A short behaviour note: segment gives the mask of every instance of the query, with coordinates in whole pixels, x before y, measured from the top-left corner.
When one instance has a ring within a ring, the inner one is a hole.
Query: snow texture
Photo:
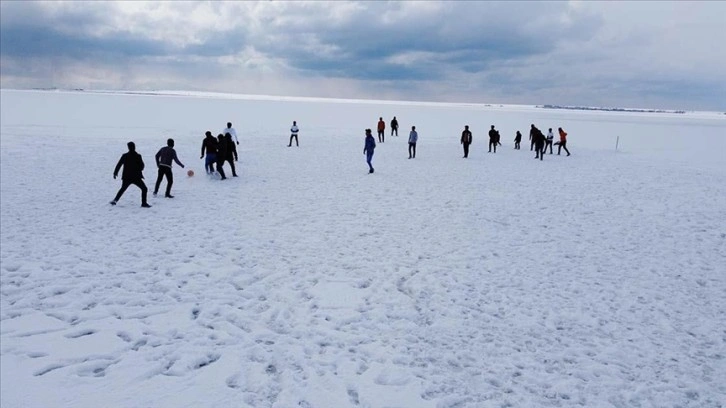
[[[492,106],[229,97],[204,94],[149,95],[2,90],[1,95],[0,405],[4,408],[29,407],[389,407],[724,407],[726,400],[726,121],[725,115],[550,111],[524,106]],[[174,198],[150,197],[151,209],[141,209],[139,189],[131,186],[116,207],[108,204],[121,184],[111,172],[131,139],[146,162],[146,184],[152,189],[156,176],[153,155],[173,136],[180,160],[197,174],[190,178],[175,164]],[[240,138],[239,177],[221,181],[205,174],[199,155],[204,131],[218,132],[231,120]],[[527,138],[530,123],[568,131],[571,157],[546,154],[544,161],[534,160]],[[380,115],[388,122],[395,115],[401,124],[399,138],[388,134],[374,155],[375,174],[369,175],[363,152],[364,128],[374,128]],[[492,123],[501,131],[503,144],[494,155],[486,153],[487,131]],[[469,159],[463,159],[459,137],[466,123],[475,135]],[[416,159],[407,160],[407,137],[411,124],[420,132]],[[286,147],[293,119],[300,125],[300,147]],[[522,150],[512,150],[515,130],[523,132]]]

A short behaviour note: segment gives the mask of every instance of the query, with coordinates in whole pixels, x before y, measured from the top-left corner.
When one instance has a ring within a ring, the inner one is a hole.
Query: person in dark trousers
[[[409,159],[415,158],[416,154],[416,145],[418,137],[415,126],[412,126],[408,141],[409,147],[408,152],[409,150]]]
[[[371,129],[366,129],[365,132],[366,133],[364,149],[363,152],[366,156],[366,161],[369,167],[369,174],[374,173],[374,169],[372,165],[372,160],[376,144],[375,140],[372,135]]]
[[[236,172],[236,168],[234,162],[238,160],[238,156],[235,143],[232,138],[232,136],[230,133],[226,133],[224,137],[226,144],[227,148],[225,158],[227,162],[229,162],[232,172],[232,177],[238,177]]]
[[[396,117],[394,116],[390,123],[391,129],[391,136],[393,136],[395,131],[395,136],[398,136],[398,122]]]
[[[534,131],[536,128],[534,124],[531,124],[531,126],[529,134],[529,139],[531,143],[530,150],[531,151],[533,151],[535,146]]]
[[[540,158],[538,159],[543,160],[544,153],[543,149],[545,144],[545,136],[538,128],[534,127],[531,132],[534,143],[536,155],[535,159]]]
[[[167,141],[167,146],[161,148],[155,156],[156,163],[158,168],[158,174],[153,194],[157,195],[163,177],[166,177],[167,181],[165,196],[167,198],[175,198],[171,194],[171,189],[173,182],[172,161],[176,162],[180,167],[184,168],[185,166],[178,160],[176,152],[174,149],[174,140],[170,138]]]
[[[297,125],[296,126],[296,121],[293,121],[293,125],[290,129],[291,134],[290,139],[288,146],[289,147],[291,147],[293,138],[295,139],[296,144],[299,148],[298,139],[298,135],[299,129]]]
[[[220,175],[222,180],[226,179],[225,173],[223,167],[227,154],[228,150],[227,143],[225,139],[223,134],[219,134],[217,137],[217,157],[216,162],[217,166],[217,171]]]
[[[489,151],[487,152],[491,153],[492,151],[492,146],[495,154],[498,141],[497,139],[498,133],[495,129],[495,125],[491,125],[491,128],[488,134],[489,136]]]
[[[205,138],[202,143],[200,159],[205,158],[205,169],[208,174],[212,174],[215,172],[214,168],[214,164],[218,158],[216,158],[217,152],[217,141],[212,134],[210,130],[205,133]],[[206,158],[204,157],[206,152]]]
[[[115,180],[121,167],[123,166],[122,181],[122,186],[117,193],[115,197],[109,204],[116,205],[118,201],[131,184],[138,186],[141,190],[142,207],[147,208],[151,207],[147,202],[147,194],[148,190],[143,180],[143,171],[145,166],[141,155],[136,152],[134,142],[127,142],[128,152],[123,154],[119,160],[114,170],[113,176]]]
[[[465,128],[461,136],[461,144],[463,145],[464,153],[464,154],[463,158],[468,158],[469,151],[469,147],[473,140],[472,134],[470,130],[468,125],[465,125]]]
[[[554,136],[552,130],[552,128],[549,128],[548,133],[545,140],[544,152],[546,152],[549,146],[550,154],[553,154],[553,142]]]
[[[514,149],[519,150],[522,136],[520,131],[517,131],[515,137],[514,141],[515,143]]]
[[[377,125],[377,128],[379,143],[383,143],[385,138],[385,123],[382,118],[383,117],[379,117],[379,121]]]
[[[564,149],[567,154],[567,156],[570,156],[570,153],[566,146],[567,142],[567,133],[560,127],[558,130],[560,138],[560,142],[556,143],[558,146],[558,155],[560,155],[561,149]]]

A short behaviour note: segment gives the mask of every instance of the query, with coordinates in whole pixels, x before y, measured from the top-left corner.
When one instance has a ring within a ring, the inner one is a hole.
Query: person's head
[[[371,134],[371,129],[365,129],[365,133],[367,136]]]
[[[220,133],[221,134],[218,134],[217,138],[220,142],[221,141],[224,139],[224,135]]]
[[[495,127],[495,125],[491,125],[491,129],[494,129]]]
[[[174,140],[171,138],[170,137],[167,141],[167,146],[172,147],[174,147]]]
[[[562,131],[562,128],[560,127],[559,126],[558,131]]]
[[[412,130],[415,131],[416,127],[414,126],[412,126]]]
[[[227,128],[231,128],[232,127],[232,123],[231,122],[227,122]]]
[[[296,121],[293,121],[293,125],[296,125]]]
[[[212,137],[212,135],[211,131],[206,131],[205,134],[205,136],[210,137]]]
[[[134,152],[135,150],[135,143],[131,141],[127,143],[127,146],[130,152]]]
[[[548,131],[551,132],[552,132],[552,128],[549,128]]]
[[[531,128],[535,128],[535,125],[533,124],[531,124]]]
[[[469,128],[469,126],[467,125],[465,125],[465,130],[468,130]]]
[[[231,133],[227,132],[226,134],[225,132],[224,138],[227,139],[232,139]]]
[[[378,119],[382,121],[383,120],[382,117],[378,117],[380,118]]]

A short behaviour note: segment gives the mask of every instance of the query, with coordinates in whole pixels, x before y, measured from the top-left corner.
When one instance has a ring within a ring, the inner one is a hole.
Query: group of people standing
[[[372,165],[372,161],[376,145],[375,137],[374,139],[371,129],[365,129],[365,142],[363,152],[366,157],[366,161],[369,167],[369,174],[374,173],[374,169]],[[412,126],[409,134],[408,147],[409,159],[415,159],[416,155],[416,146],[418,139],[418,134],[415,126]],[[384,143],[385,137],[385,123],[382,117],[380,117],[377,125],[378,139],[379,143]],[[398,136],[398,130],[399,126],[397,118],[394,116],[391,122],[391,136]]]

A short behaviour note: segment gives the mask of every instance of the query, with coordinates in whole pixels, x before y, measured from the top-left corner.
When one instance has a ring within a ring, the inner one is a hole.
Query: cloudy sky
[[[374,1],[150,2],[114,2],[100,1],[38,2],[0,1],[0,76],[2,88],[27,88],[42,87],[137,90],[185,90],[275,95],[460,102],[581,105],[726,111],[726,2],[594,1],[531,2],[415,1],[393,2]]]

